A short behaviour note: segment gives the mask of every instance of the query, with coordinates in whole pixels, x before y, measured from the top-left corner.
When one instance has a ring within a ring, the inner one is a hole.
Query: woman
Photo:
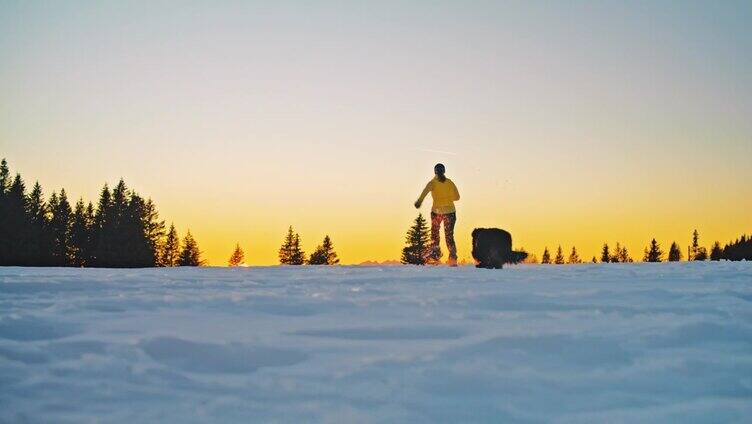
[[[442,221],[444,224],[444,231],[447,245],[449,252],[449,259],[448,264],[451,266],[457,266],[457,258],[456,247],[453,234],[456,221],[456,213],[454,202],[460,199],[458,191],[454,183],[445,176],[445,166],[440,163],[435,165],[434,169],[435,177],[430,180],[414,205],[419,208],[427,194],[431,192],[433,203],[431,213],[431,237],[432,243],[427,262],[434,264],[438,263],[441,253],[439,245],[440,243],[440,228]]]

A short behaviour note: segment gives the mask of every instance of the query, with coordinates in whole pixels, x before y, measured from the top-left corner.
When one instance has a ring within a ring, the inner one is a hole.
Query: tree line
[[[316,247],[308,258],[301,246],[301,239],[299,234],[290,226],[282,244],[278,252],[279,263],[282,265],[338,265],[340,261],[334,249],[333,243],[329,235],[325,236],[321,244]],[[245,255],[239,243],[237,243],[228,261],[228,265],[232,267],[244,264]]]
[[[44,198],[42,187],[37,181],[28,193],[23,179],[19,173],[12,179],[6,160],[2,159],[0,164],[0,266],[144,267],[197,266],[204,264],[198,244],[189,229],[182,242],[173,224],[166,232],[164,220],[160,220],[156,206],[151,199],[145,199],[127,187],[122,178],[112,190],[105,184],[95,205],[80,199],[72,206],[65,190],[53,191],[48,200]],[[340,263],[331,238],[327,235],[308,257],[302,248],[299,234],[290,226],[278,253],[280,265],[332,265]],[[708,252],[699,242],[699,233],[695,230],[686,254],[689,261],[720,260],[752,260],[752,236],[743,235],[734,241],[730,241],[722,247],[717,240]],[[426,264],[426,253],[430,247],[430,231],[426,219],[419,213],[406,235],[406,242],[401,255],[401,263],[421,265]],[[578,264],[583,262],[574,246],[567,257],[559,244],[553,259],[548,247],[544,248],[540,264]],[[601,263],[627,263],[634,262],[626,247],[617,242],[613,250],[604,242],[600,257]],[[653,238],[644,250],[643,262],[662,262],[665,254],[658,242]],[[672,242],[666,258],[669,262],[683,260],[683,253],[676,242]],[[244,253],[237,243],[227,264],[237,266],[244,262]],[[526,263],[538,263],[536,255],[530,255]],[[591,262],[595,263],[599,261],[594,255]]]
[[[17,173],[12,179],[6,160],[0,161],[0,257],[0,265],[31,266],[100,267],[124,268],[166,266],[197,266],[203,263],[198,245],[189,230],[182,242],[173,224],[166,233],[164,220],[160,220],[156,206],[151,199],[146,199],[127,187],[122,178],[112,190],[106,183],[102,189],[96,206],[91,202],[85,203],[82,197],[72,206],[65,189],[53,192],[46,201],[41,186],[37,181],[28,194],[23,177]]]
[[[282,244],[278,252],[279,262],[283,265],[301,265],[305,264],[312,265],[335,265],[339,263],[339,259],[334,249],[333,242],[327,234],[320,245],[318,245],[308,258],[302,248],[300,235],[290,226]]]
[[[687,261],[704,261],[709,260],[714,261],[727,260],[731,261],[752,260],[752,237],[744,235],[734,241],[728,243],[721,247],[720,242],[716,241],[711,248],[709,254],[706,248],[699,244],[699,232],[695,229],[692,236],[692,243],[687,250]],[[642,262],[664,262],[664,257],[667,262],[681,261],[684,257],[682,250],[676,242],[672,242],[667,253],[663,250],[654,237],[645,248],[642,257]],[[613,250],[609,247],[608,243],[604,243],[601,251],[600,258],[593,257],[591,263],[630,263],[634,262],[626,247],[617,242]],[[553,260],[547,246],[544,250],[540,264],[573,264],[582,263],[577,253],[576,247],[573,248],[566,262],[560,245]],[[537,259],[533,259],[527,263],[536,263]]]
[[[704,246],[700,246],[698,230],[693,230],[692,243],[688,248],[688,261],[704,261],[708,259],[712,261],[727,260],[733,261],[746,260],[752,260],[752,236],[743,235],[735,241],[731,241],[722,247],[718,241],[714,243],[709,254]],[[406,234],[405,245],[402,251],[401,260],[403,264],[425,265],[428,250],[430,246],[430,230],[426,219],[420,213],[415,219]],[[567,257],[559,244],[553,257],[547,246],[543,250],[540,262],[534,254],[529,255],[524,263],[559,264],[579,264],[584,263],[574,245]],[[635,263],[626,246],[617,241],[613,249],[608,244],[604,242],[599,258],[593,256],[590,262],[595,263]],[[654,237],[645,248],[642,262],[663,262],[665,253]],[[665,260],[672,262],[683,260],[683,253],[676,242],[672,242]],[[525,252],[524,247],[518,250]]]

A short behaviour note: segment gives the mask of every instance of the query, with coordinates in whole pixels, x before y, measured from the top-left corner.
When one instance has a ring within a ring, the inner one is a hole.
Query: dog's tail
[[[510,255],[509,262],[513,264],[516,264],[522,262],[528,257],[528,253],[523,251],[512,251]]]

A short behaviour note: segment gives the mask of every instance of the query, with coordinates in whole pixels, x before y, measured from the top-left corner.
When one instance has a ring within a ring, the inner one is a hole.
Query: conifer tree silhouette
[[[88,265],[89,254],[88,249],[90,236],[91,224],[88,220],[87,209],[84,205],[83,199],[79,199],[76,204],[73,214],[70,235],[71,247],[71,265],[77,267],[83,267]]]
[[[681,260],[683,255],[681,250],[676,242],[672,242],[668,254],[668,261],[671,262],[677,262]]]
[[[624,263],[632,263],[633,261],[632,257],[630,256],[626,247],[627,246],[621,246],[621,247],[618,252],[619,260],[619,262]]]
[[[0,161],[0,199],[8,191],[10,184],[10,173],[9,168],[7,162],[5,158]]]
[[[53,241],[52,252],[53,265],[58,266],[70,266],[72,262],[71,228],[72,220],[72,210],[67,198],[66,192],[63,188],[58,196],[53,192],[50,202],[51,215],[50,228]]]
[[[11,232],[10,223],[10,214],[8,198],[8,193],[10,186],[10,170],[4,157],[0,162],[0,238],[3,242],[0,243],[0,265],[12,265],[11,248],[11,243],[15,241]]]
[[[288,231],[285,237],[283,244],[280,248],[278,254],[280,264],[285,265],[303,265],[306,259],[300,243],[300,236],[294,231],[292,226],[289,226]]]
[[[614,252],[611,257],[611,262],[618,263],[630,263],[634,261],[629,254],[626,246],[622,246],[618,241],[617,243]]]
[[[699,244],[699,234],[696,228],[693,232],[692,237],[692,243],[688,260],[697,260],[696,258],[699,252],[700,247]]]
[[[228,265],[231,267],[236,267],[242,264],[244,260],[244,253],[238,243],[236,243],[236,246],[228,261]]]
[[[159,220],[159,215],[156,206],[152,200],[153,199],[148,199],[144,205],[142,217],[144,230],[148,244],[148,248],[152,255],[151,262],[156,266],[160,260],[160,254],[162,242],[165,236],[165,220]]]
[[[6,181],[2,184],[6,185],[2,201],[3,205],[0,217],[0,240],[4,240],[0,243],[0,265],[25,265],[27,257],[28,245],[28,240],[25,236],[27,227],[26,211],[27,207],[26,188],[20,174],[17,174],[8,187],[9,176],[4,177]]]
[[[334,265],[339,263],[339,260],[335,251],[334,250],[332,241],[328,235],[326,235],[321,245],[318,246],[310,256],[308,263],[311,265]]]
[[[28,258],[24,262],[28,265],[39,266],[51,264],[51,256],[52,247],[50,233],[48,229],[49,222],[47,205],[44,199],[42,187],[37,181],[28,197],[27,207],[28,233],[28,241],[29,245]]]
[[[565,263],[561,246],[559,244],[557,251],[554,261],[554,264],[563,264]]]
[[[644,253],[643,262],[662,262],[663,252],[660,247],[655,238],[653,238],[650,243],[649,247],[645,247]]]
[[[306,260],[306,256],[304,252],[301,247],[300,235],[296,233],[293,240],[291,260],[290,265],[301,265],[305,264]]]
[[[723,252],[718,241],[716,241],[713,245],[711,249],[710,256],[710,260],[713,261],[720,261],[723,257]]]
[[[549,250],[548,250],[546,246],[542,255],[541,264],[551,264],[551,258]]]
[[[289,226],[288,231],[286,235],[282,245],[279,250],[278,255],[279,260],[280,264],[285,265],[291,265],[293,258],[293,251],[295,240],[295,233],[292,226]]]
[[[183,241],[183,248],[178,259],[178,266],[199,266],[203,265],[203,261],[201,259],[201,253],[196,242],[189,229]]]
[[[178,265],[178,260],[180,256],[180,242],[178,234],[173,223],[171,225],[161,250],[159,265],[165,267],[173,267]]]
[[[406,245],[402,251],[401,262],[404,264],[421,265],[425,265],[430,246],[429,237],[429,231],[426,220],[420,213],[415,219],[413,224],[406,234]]]
[[[128,267],[150,267],[155,265],[155,259],[157,254],[156,249],[149,237],[148,233],[150,222],[147,222],[146,209],[146,203],[142,197],[132,191],[128,191],[126,197],[126,202],[118,230],[118,234],[122,240],[122,244],[118,250],[119,266]]]
[[[114,226],[114,219],[112,203],[112,193],[106,183],[101,190],[95,214],[95,222],[93,232],[93,260],[95,265],[101,267],[110,266],[113,262]]]
[[[603,246],[601,254],[601,262],[603,263],[607,263],[611,261],[611,255],[609,249],[608,243],[604,243]]]
[[[577,248],[573,246],[570,255],[569,255],[567,263],[572,264],[578,264],[582,263],[582,260],[580,259],[576,249]]]

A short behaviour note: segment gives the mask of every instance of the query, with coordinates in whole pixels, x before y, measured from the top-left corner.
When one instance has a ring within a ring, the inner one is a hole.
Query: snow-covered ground
[[[657,264],[552,266],[515,266],[499,271],[468,268],[369,267],[227,268],[125,270],[0,268],[0,422],[9,422],[455,422],[752,422],[752,263]]]

